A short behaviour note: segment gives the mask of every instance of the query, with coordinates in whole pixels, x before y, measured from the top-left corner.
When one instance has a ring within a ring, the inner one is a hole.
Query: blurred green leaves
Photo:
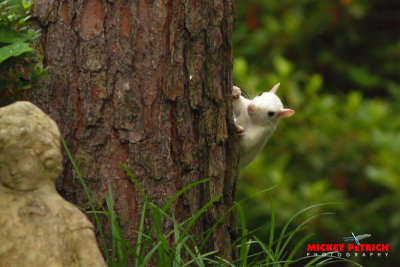
[[[45,71],[41,62],[43,60],[37,57],[31,43],[39,36],[39,32],[33,28],[29,20],[30,14],[31,1],[25,0],[0,0],[0,107],[25,97],[28,90],[37,89],[44,89],[36,82],[45,75]]]
[[[400,74],[400,37],[398,37],[400,2],[385,0],[346,0],[330,1],[306,0],[298,1],[292,0],[242,1],[236,0],[238,17],[234,35],[234,83],[252,95],[268,90],[278,82],[282,82],[278,94],[286,107],[293,108],[297,113],[291,118],[282,120],[260,156],[241,172],[238,184],[238,198],[250,195],[263,188],[278,186],[274,201],[279,209],[276,213],[276,224],[280,225],[297,210],[313,204],[325,202],[340,202],[336,209],[337,215],[321,218],[311,231],[316,231],[320,241],[337,240],[344,233],[348,233],[350,228],[355,231],[373,233],[377,242],[388,242],[394,250],[400,243],[400,163]],[[249,226],[256,226],[268,222],[268,198],[260,196],[243,209],[250,220]]]
[[[15,57],[20,55],[26,52],[32,51],[33,50],[29,45],[28,43],[20,42],[15,42],[15,43],[0,48],[0,63],[1,63],[5,60],[11,57]]]

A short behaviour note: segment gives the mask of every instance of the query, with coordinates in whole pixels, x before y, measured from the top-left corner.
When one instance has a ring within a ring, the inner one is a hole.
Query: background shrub
[[[276,212],[276,225],[282,225],[295,211],[313,204],[325,202],[339,202],[334,206],[322,206],[313,213],[335,210],[336,215],[319,217],[307,231],[317,233],[311,241],[324,243],[339,242],[352,231],[358,234],[371,233],[370,243],[389,243],[391,256],[383,261],[388,264],[400,261],[395,252],[399,248],[400,234],[400,163],[400,120],[398,115],[400,110],[400,42],[397,34],[400,24],[400,2],[385,0],[352,0],[329,1],[307,0],[259,0],[238,1],[236,5],[238,17],[234,35],[234,83],[252,95],[270,89],[276,82],[282,82],[278,93],[286,106],[297,110],[294,117],[283,120],[259,157],[241,172],[238,188],[238,199],[251,195],[262,188],[278,185],[274,197]],[[244,209],[250,227],[256,228],[269,223],[270,211],[266,195],[252,199]],[[367,266],[382,264],[382,259],[365,259]],[[259,234],[260,239],[266,240],[268,233],[261,230]],[[297,223],[311,214],[305,214]]]
[[[43,76],[45,72],[40,58],[36,55],[31,43],[39,36],[39,32],[35,30],[29,21],[29,15],[31,2],[23,0],[0,0],[0,107],[23,98],[27,90],[38,89],[44,89],[36,82]]]

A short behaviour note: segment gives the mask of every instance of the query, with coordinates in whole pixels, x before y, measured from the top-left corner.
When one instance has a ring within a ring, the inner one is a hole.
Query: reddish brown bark
[[[128,221],[136,225],[143,200],[118,163],[125,163],[136,177],[152,202],[162,205],[183,187],[201,179],[210,178],[210,182],[202,186],[197,186],[184,194],[174,205],[175,216],[181,220],[192,215],[213,196],[224,195],[197,223],[195,231],[200,232],[211,226],[233,203],[237,172],[238,152],[234,131],[230,98],[232,85],[232,54],[230,41],[233,23],[233,4],[231,0],[144,1],[108,0],[33,0],[33,16],[42,30],[42,45],[45,65],[50,67],[50,74],[44,83],[50,92],[34,95],[33,100],[57,121],[95,200],[102,204],[108,184],[112,188],[116,207],[125,237],[133,242],[135,234]],[[69,200],[83,207],[88,207],[87,200],[69,163],[65,160],[65,168],[58,185],[60,192]],[[234,216],[228,216],[214,233],[210,244],[216,249],[226,250],[232,242],[231,231],[234,225]]]

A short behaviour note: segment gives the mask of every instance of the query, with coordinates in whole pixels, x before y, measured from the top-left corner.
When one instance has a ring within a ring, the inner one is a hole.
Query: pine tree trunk
[[[36,45],[43,55],[45,65],[49,67],[49,75],[44,82],[48,92],[35,94],[32,100],[53,117],[57,122],[95,201],[104,203],[108,185],[112,188],[116,208],[124,235],[130,242],[134,242],[135,234],[134,229],[129,222],[137,225],[143,199],[119,164],[124,163],[133,173],[152,202],[162,205],[182,188],[201,179],[210,178],[210,182],[193,188],[176,201],[173,208],[176,218],[182,220],[194,214],[208,201],[219,194],[224,194],[195,225],[195,232],[200,233],[215,223],[233,203],[237,173],[238,153],[237,140],[233,126],[231,100],[232,76],[232,48],[230,43],[233,24],[233,0],[138,1],[116,0],[33,0],[33,18],[42,30],[41,40]],[[64,171],[59,180],[58,189],[66,199],[86,208],[90,206],[70,163],[65,158]],[[210,244],[212,249],[223,251],[229,247],[233,240],[234,216],[228,216],[213,233]],[[167,230],[171,225],[163,225]]]

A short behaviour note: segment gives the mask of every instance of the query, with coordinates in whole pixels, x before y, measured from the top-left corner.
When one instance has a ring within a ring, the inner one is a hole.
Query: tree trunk
[[[238,152],[237,141],[233,125],[231,101],[232,75],[232,50],[230,42],[233,24],[233,0],[181,0],[137,1],[117,0],[33,0],[33,15],[42,31],[41,43],[36,45],[43,55],[45,65],[49,67],[49,75],[43,83],[49,92],[35,94],[32,100],[56,120],[95,201],[104,204],[107,187],[111,185],[116,209],[124,235],[130,242],[134,242],[135,234],[134,229],[129,222],[137,225],[143,199],[119,164],[124,163],[132,172],[152,202],[161,206],[182,188],[201,179],[210,178],[210,182],[193,188],[176,201],[173,208],[176,218],[181,221],[194,214],[208,201],[219,194],[224,194],[195,225],[195,232],[202,232],[215,223],[233,203],[237,174]],[[86,208],[90,206],[70,163],[65,158],[64,171],[58,183],[58,189],[66,199]],[[231,245],[233,238],[234,216],[228,216],[214,232],[210,244],[212,249],[223,251]]]

